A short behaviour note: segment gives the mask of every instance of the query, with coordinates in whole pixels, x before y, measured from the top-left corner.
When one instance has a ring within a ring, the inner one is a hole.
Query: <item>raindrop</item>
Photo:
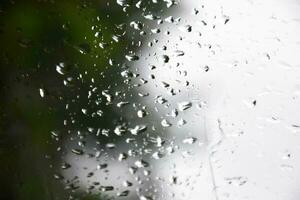
[[[135,6],[138,8],[141,8],[141,5],[142,1],[138,1]]]
[[[124,181],[123,184],[124,187],[129,187],[133,185],[132,183],[128,181]]]
[[[113,143],[107,143],[106,146],[108,149],[112,149],[116,147],[117,146]]]
[[[151,29],[151,32],[156,34],[159,33],[160,33],[160,29],[156,28],[155,29]]]
[[[164,127],[169,127],[173,125],[168,121],[165,119],[164,118],[161,122],[161,125]]]
[[[170,114],[169,116],[174,117],[174,118],[178,116],[178,112],[177,109],[173,109]]]
[[[170,62],[169,61],[169,56],[165,55],[161,55],[163,56],[161,57],[163,62],[166,63]]]
[[[53,175],[55,179],[60,180],[64,179],[64,177],[60,174],[55,173],[54,175]]]
[[[126,153],[120,153],[118,159],[120,161],[126,160],[128,156]]]
[[[139,198],[139,200],[152,200],[152,198],[148,196],[141,195]]]
[[[117,196],[122,197],[128,196],[129,192],[131,191],[128,190],[124,190],[126,191],[119,192],[118,191]]]
[[[159,159],[163,157],[163,153],[162,155],[160,152],[156,152],[152,154],[152,157],[155,159]]]
[[[94,174],[93,172],[89,172],[87,175],[88,178],[92,177]]]
[[[139,60],[139,57],[135,55],[125,55],[125,58],[129,61],[135,61]]]
[[[87,109],[83,109],[85,108],[81,109],[81,110],[83,114],[87,114]]]
[[[173,176],[170,178],[170,183],[173,184],[177,184],[177,177]]]
[[[99,45],[100,48],[104,49],[109,46],[107,45],[109,44],[102,42],[100,42]]]
[[[129,167],[129,171],[131,174],[135,174],[137,172],[137,168],[135,167]]]
[[[55,137],[58,137],[58,133],[55,131],[51,131],[51,135]]]
[[[98,38],[101,34],[100,32],[96,32],[94,36]]]
[[[71,152],[77,155],[83,155],[84,154],[83,150],[79,149],[72,149]]]
[[[119,102],[118,104],[117,102],[117,107],[122,107],[129,104],[129,102]]]
[[[129,0],[117,0],[117,4],[118,4],[123,7],[128,7],[129,5]]]
[[[189,109],[191,106],[192,108],[192,103],[190,102],[184,101],[186,102],[182,102],[178,103],[178,108],[181,112],[182,111]]]
[[[115,42],[119,42],[122,36],[120,35],[113,35],[112,38]]]
[[[155,140],[155,141],[157,147],[162,147],[165,142],[162,138],[158,136]]]
[[[103,92],[102,90],[102,94],[105,98],[106,97],[107,102],[112,102],[113,99],[112,94],[111,96],[108,92],[108,90],[104,90]]]
[[[104,164],[97,165],[97,170],[99,170],[104,169],[108,167],[108,165],[106,163]]]
[[[170,17],[165,18],[165,21],[171,23],[175,22],[174,21],[174,20],[173,16],[168,16]]]
[[[160,103],[158,104],[163,104],[167,102],[167,100],[160,96],[157,96],[155,100],[155,102]]]
[[[125,70],[121,72],[121,76],[126,78],[133,77],[133,73],[128,70]]]
[[[67,163],[63,163],[61,166],[62,169],[68,169],[72,166],[71,165]]]
[[[122,126],[120,125],[116,127],[115,126],[114,133],[119,136],[123,135],[126,131],[126,129]]]
[[[44,98],[45,96],[45,90],[41,88],[40,87],[39,92],[41,97]]]
[[[130,26],[137,30],[142,30],[143,26],[143,24],[141,22],[133,21],[130,23]]]
[[[184,139],[182,142],[185,144],[191,144],[195,143],[197,139],[193,137],[191,137]]]
[[[165,87],[166,88],[170,86],[171,85],[166,82],[163,81],[161,82],[164,88]]]
[[[149,165],[146,161],[142,160],[139,160],[134,163],[136,167],[137,166],[139,168],[144,168],[149,166]]]
[[[224,24],[227,24],[228,23],[230,19],[228,18],[226,18],[224,22]]]
[[[114,190],[114,187],[112,186],[101,186],[99,189],[103,192],[110,191]]]
[[[163,0],[166,2],[167,8],[169,8],[177,4],[178,3],[174,0]]]
[[[61,62],[61,64],[60,62],[57,66],[56,64],[56,70],[59,74],[64,75],[65,73],[65,64]]]
[[[139,133],[146,131],[147,127],[144,125],[136,125],[138,126],[134,126],[136,127],[132,129],[130,127],[129,131],[130,131],[132,135],[137,135]]]
[[[179,29],[183,31],[190,32],[192,31],[192,26],[190,25],[186,25],[182,27],[179,27]]]
[[[177,124],[179,125],[177,126],[182,126],[186,124],[188,122],[183,119],[180,119]]]
[[[142,118],[146,116],[147,114],[145,110],[138,110],[137,112],[137,116],[140,118]]]
[[[199,10],[195,8],[193,10],[193,14],[196,15],[199,13]]]
[[[86,54],[90,53],[91,49],[90,45],[86,43],[81,43],[83,44],[78,45],[78,51],[82,54]]]
[[[182,56],[185,54],[183,51],[177,50],[176,49],[175,54],[177,57]]]
[[[152,14],[149,14],[144,16],[145,19],[154,20],[161,18]]]

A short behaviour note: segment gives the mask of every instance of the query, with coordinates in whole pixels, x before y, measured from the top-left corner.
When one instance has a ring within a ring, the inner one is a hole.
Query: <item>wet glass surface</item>
[[[267,0],[262,2],[257,0],[224,1],[216,0],[103,0],[99,1],[77,0],[70,1],[40,0],[16,1],[1,1],[0,6],[0,78],[0,199],[25,200],[56,200],[67,199],[90,200],[120,199],[129,200],[199,200],[247,200],[298,200],[300,196],[300,156],[300,113],[300,59],[298,55],[300,51],[300,2],[296,0]]]

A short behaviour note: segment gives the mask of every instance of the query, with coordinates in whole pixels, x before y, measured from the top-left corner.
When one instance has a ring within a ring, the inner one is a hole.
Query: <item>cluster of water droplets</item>
[[[94,32],[94,44],[85,43],[74,47],[81,55],[95,58],[95,63],[92,67],[98,72],[98,76],[91,77],[88,71],[80,71],[75,64],[64,62],[58,62],[55,69],[63,82],[63,86],[71,94],[71,98],[61,99],[65,110],[70,111],[62,122],[65,127],[63,130],[55,130],[51,132],[52,142],[57,145],[56,159],[62,164],[59,166],[51,165],[54,171],[54,178],[64,183],[66,190],[84,192],[91,194],[108,195],[104,198],[123,198],[144,200],[174,198],[175,193],[167,191],[165,187],[186,187],[193,191],[193,176],[200,176],[201,170],[201,162],[197,168],[197,173],[193,171],[186,176],[180,177],[177,171],[178,157],[181,165],[202,148],[206,142],[203,130],[194,130],[201,121],[201,114],[206,104],[199,96],[190,94],[191,90],[195,92],[195,87],[188,71],[189,66],[185,66],[181,59],[192,55],[180,48],[180,42],[191,43],[188,35],[198,36],[200,41],[203,34],[199,30],[208,26],[213,30],[217,24],[208,24],[200,13],[205,12],[205,8],[199,2],[199,7],[189,11],[196,21],[192,23],[179,16],[167,14],[178,7],[181,3],[173,0],[155,1],[138,1],[118,0],[107,3],[108,7],[113,5],[118,12],[123,12],[125,16],[123,22],[112,27],[105,27],[105,21],[110,19],[97,18],[91,28]],[[212,55],[215,50],[208,44],[194,41],[192,45],[202,48],[206,48]],[[39,88],[41,98],[47,98],[47,92],[46,88]],[[196,69],[204,73],[209,71],[209,67],[200,65]],[[229,21],[229,17],[224,17],[219,25],[224,25]],[[74,82],[86,85],[79,88],[72,88]],[[169,42],[169,37],[175,37],[176,45]],[[108,36],[106,29],[113,29],[114,34]],[[184,192],[175,198],[188,198]],[[120,49],[120,54],[111,54]],[[104,64],[98,65],[99,58]],[[151,6],[161,9],[151,10]],[[93,52],[94,49],[100,50],[100,53]],[[160,169],[163,164],[165,169]],[[199,27],[193,27],[196,23]]]

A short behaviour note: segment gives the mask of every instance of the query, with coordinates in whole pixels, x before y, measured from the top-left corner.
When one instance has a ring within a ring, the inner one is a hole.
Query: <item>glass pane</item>
[[[264,199],[299,200],[299,186],[300,116],[297,111],[300,107],[300,59],[296,56],[300,50],[299,0],[236,1],[204,0],[105,0],[93,1],[85,0],[57,1],[17,0],[0,2],[0,61],[1,65],[0,144],[0,199],[27,200],[41,199],[50,200],[70,199],[89,200],[121,199],[158,200],[221,200]]]

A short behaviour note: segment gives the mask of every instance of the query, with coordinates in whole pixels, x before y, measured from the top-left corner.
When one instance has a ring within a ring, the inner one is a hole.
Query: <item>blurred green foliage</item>
[[[94,40],[94,32],[91,26],[108,27],[101,31],[103,35],[103,41],[110,42],[108,37],[114,33],[113,25],[119,20],[117,15],[111,15],[110,19],[99,22],[96,18],[103,19],[114,10],[104,10],[102,2],[66,1],[30,1],[1,1],[0,28],[0,39],[1,49],[0,53],[1,75],[1,100],[0,164],[0,186],[1,190],[0,199],[22,199],[26,200],[39,199],[67,199],[66,193],[62,190],[57,181],[53,180],[53,176],[49,167],[50,162],[45,159],[45,155],[54,151],[51,142],[47,142],[50,138],[50,132],[54,127],[63,129],[61,122],[64,120],[63,105],[60,100],[66,98],[72,99],[71,94],[62,87],[62,80],[55,71],[55,66],[60,62],[65,62],[73,68],[71,73],[82,73],[87,70],[92,77],[107,63],[107,57],[117,53],[111,50],[124,48],[126,41],[110,44],[114,46],[104,52],[99,48],[94,48],[98,41]],[[47,92],[47,101],[39,97],[38,88],[45,88]],[[83,54],[79,51],[82,46],[86,48],[88,55]],[[75,82],[74,90],[79,89]],[[81,85],[82,91],[87,86]],[[101,55],[98,59],[95,55]],[[99,198],[89,198],[84,199],[95,199]]]
[[[88,105],[86,94],[90,86],[90,79],[97,76],[104,71],[109,71],[105,77],[95,79],[95,83],[104,87],[110,85],[112,79],[117,83],[117,78],[114,74],[113,68],[108,64],[110,58],[119,59],[127,52],[130,39],[122,35],[124,31],[121,25],[129,17],[134,14],[135,10],[129,8],[127,12],[123,12],[121,7],[112,1],[96,1],[70,0],[66,1],[52,0],[0,1],[0,42],[1,46],[0,55],[0,141],[0,200],[39,200],[68,199],[68,195],[59,182],[53,179],[53,174],[51,168],[51,159],[46,159],[47,155],[53,155],[56,151],[50,139],[50,130],[57,129],[64,133],[72,128],[62,123],[68,114],[65,110],[65,104],[70,103],[78,94],[80,98],[75,105],[71,106],[69,112],[78,112],[84,106]],[[83,81],[75,79],[69,87],[63,87],[63,78],[56,72],[55,67],[59,62],[64,62],[68,68],[67,75],[75,77],[82,73],[87,81]],[[79,115],[75,119],[81,123],[71,124],[73,129],[86,127],[90,125],[99,124],[98,120]],[[103,107],[104,112],[110,113],[100,123],[109,125],[111,121],[118,114]],[[74,194],[74,198],[89,200],[101,199],[98,195],[94,196]],[[39,88],[45,89],[47,98],[40,98],[39,93]],[[99,48],[99,42],[108,43],[107,49]],[[112,40],[114,34],[122,36],[119,42]],[[101,33],[99,39],[95,39],[95,33],[98,29]]]

